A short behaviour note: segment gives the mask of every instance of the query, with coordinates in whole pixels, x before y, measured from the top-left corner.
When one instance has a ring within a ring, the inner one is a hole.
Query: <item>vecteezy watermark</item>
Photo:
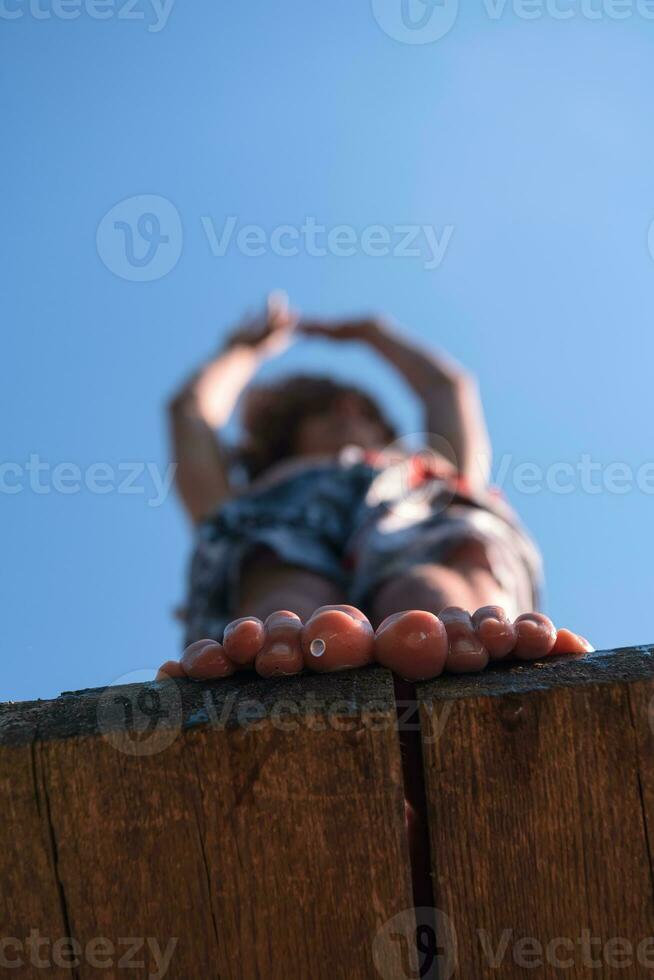
[[[380,449],[373,463],[379,468],[365,496],[366,505],[378,511],[377,531],[381,533],[387,547],[394,547],[395,534],[403,535],[408,524],[443,513],[458,495],[477,495],[487,488],[496,498],[500,491],[513,495],[533,496],[546,493],[557,496],[577,494],[592,496],[606,495],[623,496],[634,493],[654,497],[654,461],[644,461],[637,466],[621,461],[599,461],[584,453],[575,461],[558,461],[542,464],[504,454],[495,461],[486,453],[477,454],[466,473],[460,473],[454,451],[446,439],[430,433],[411,433]]]
[[[591,496],[605,494],[622,496],[635,492],[654,496],[654,461],[644,461],[636,466],[623,461],[604,462],[593,459],[590,454],[583,454],[575,461],[557,461],[544,465],[530,461],[516,460],[512,454],[505,454],[497,460],[492,472],[493,483],[500,488],[509,488],[518,493],[531,496],[546,492],[557,495],[567,495],[582,493]],[[480,460],[480,465],[486,471],[488,460]]]
[[[455,24],[458,16],[459,0],[371,0],[374,17],[384,32],[393,39],[408,44],[428,44],[439,40],[449,33]]]
[[[110,744],[120,752],[132,756],[147,756],[156,754],[166,749],[174,742],[182,727],[183,714],[181,694],[176,684],[142,683],[145,674],[152,673],[147,671],[134,671],[119,678],[103,692],[97,703],[96,714],[98,730]]]
[[[445,259],[455,227],[448,223],[440,229],[428,224],[369,225],[360,229],[350,224],[328,225],[321,223],[313,216],[306,216],[300,224],[283,223],[268,230],[259,224],[241,223],[235,215],[229,215],[220,223],[208,215],[200,215],[198,225],[214,258],[224,258],[230,251],[252,259],[270,255],[282,258],[292,258],[303,255],[313,258],[348,258],[358,255],[369,257],[419,260],[427,271],[437,270]],[[113,206],[101,220],[96,232],[96,244],[99,257],[108,269],[120,278],[135,282],[149,282],[161,279],[173,270],[181,255],[184,235],[179,211],[168,199],[155,195],[139,195],[124,200]]]
[[[0,969],[5,970],[22,970],[26,967],[32,967],[37,970],[51,970],[55,968],[71,970],[84,966],[100,970],[130,970],[133,977],[137,971],[149,970],[147,977],[151,980],[163,980],[167,973],[178,942],[178,937],[169,939],[164,949],[156,937],[122,937],[115,940],[100,936],[91,939],[84,943],[73,937],[50,938],[42,935],[38,929],[31,929],[26,937],[9,936],[0,938]]]
[[[435,977],[439,980],[449,980],[454,975],[457,965],[457,936],[451,919],[441,910],[421,907],[407,909],[394,916],[381,927],[375,936],[372,946],[373,963],[383,980],[418,980]]]
[[[349,224],[328,226],[318,222],[315,217],[307,216],[300,225],[284,224],[276,226],[269,233],[262,225],[246,224],[240,226],[237,216],[229,215],[219,230],[210,216],[202,216],[201,222],[214,257],[224,257],[231,248],[247,257],[261,257],[269,253],[286,259],[304,254],[310,257],[321,258],[329,256],[347,258],[360,254],[373,258],[386,257],[420,259],[426,270],[431,271],[440,268],[454,232],[454,226],[446,224],[440,232],[435,226],[425,224],[369,225],[360,230]]]
[[[419,704],[416,699],[396,699],[392,708],[382,701],[372,700],[355,704],[343,698],[318,698],[313,691],[304,692],[301,700],[279,697],[272,703],[255,698],[240,695],[233,691],[225,696],[218,695],[214,688],[202,691],[202,707],[197,709],[193,716],[193,724],[202,724],[221,729],[237,727],[246,732],[255,732],[265,725],[282,732],[291,734],[304,730],[316,732],[336,731],[341,732],[372,731],[424,732],[424,744],[433,744],[442,736],[452,711],[452,703],[448,701],[439,702],[427,700],[421,705],[430,717],[430,733],[424,730],[419,713]]]
[[[379,470],[366,495],[366,505],[385,510],[389,513],[388,524],[384,518],[380,518],[379,531],[391,533],[399,518],[401,527],[405,521],[417,520],[436,511],[442,511],[452,502],[456,489],[454,478],[457,472],[456,453],[447,440],[433,433],[409,433],[380,449],[374,462]],[[411,445],[416,447],[411,451],[407,448]]]
[[[490,21],[499,21],[509,14],[521,20],[530,22],[543,19],[566,21],[576,18],[592,21],[607,20],[619,21],[637,17],[649,21],[654,20],[654,0],[481,0],[481,6]],[[418,45],[434,43],[447,35],[453,28],[458,18],[459,0],[371,0],[373,14],[378,24],[387,35],[402,43]]]
[[[516,936],[513,929],[506,928],[497,936],[484,929],[476,929],[477,939],[482,956],[490,968],[498,971],[498,976],[502,976],[502,970],[509,958],[515,966],[525,970],[532,970],[550,967],[557,971],[582,968],[591,970],[618,969],[632,969],[637,965],[643,970],[654,970],[654,936],[648,936],[638,941],[623,937],[604,938],[593,934],[590,928],[582,928],[576,936],[560,936],[544,941],[536,937],[520,935]]]
[[[590,496],[609,495],[624,496],[635,492],[654,497],[654,460],[645,460],[635,465],[622,460],[598,461],[586,452],[574,460],[556,460],[545,464],[523,459],[507,453],[494,460],[486,453],[479,453],[473,460],[467,482],[479,486],[491,485],[498,489],[529,496],[545,493],[562,496],[578,493]],[[455,452],[445,439],[432,433],[413,433],[387,445],[377,453],[380,471],[368,491],[366,502],[372,506],[384,505],[395,514],[419,517],[427,507],[446,507],[461,488]]]
[[[75,20],[83,16],[99,21],[114,20],[146,23],[149,33],[158,33],[167,25],[175,0],[0,0],[0,20],[17,20],[25,18],[41,21],[56,19],[68,21]]]
[[[549,969],[556,971],[605,970],[637,969],[638,976],[654,969],[654,936],[637,937],[599,936],[589,928],[581,928],[574,935],[558,936],[547,939],[517,933],[510,927],[494,933],[484,928],[476,928],[469,941],[457,935],[452,920],[441,910],[433,908],[406,909],[383,924],[375,936],[372,947],[373,962],[383,980],[419,980],[436,976],[440,980],[450,980],[458,966],[458,943],[461,938],[461,948],[471,952],[476,947],[471,959],[481,959],[489,969],[502,978],[508,965],[527,971]]]
[[[278,697],[271,701],[249,696],[241,690],[222,685],[202,688],[196,705],[184,716],[180,687],[174,678],[151,682],[152,670],[140,670],[124,675],[103,691],[97,702],[96,711],[98,730],[115,749],[129,755],[153,755],[166,749],[174,742],[183,728],[207,727],[219,730],[237,729],[245,736],[267,727],[285,734],[295,734],[303,731],[352,733],[421,732],[424,745],[436,743],[443,735],[452,711],[452,702],[426,700],[420,703],[415,699],[396,699],[392,706],[382,699],[352,702],[346,698],[320,698],[312,691],[303,691],[301,698]],[[420,715],[420,707],[429,717],[429,726],[425,725]]]
[[[54,465],[44,460],[37,454],[31,454],[25,462],[9,461],[0,462],[0,495],[12,496],[26,491],[39,495],[61,494],[69,496],[86,492],[96,495],[106,495],[110,494],[146,496],[148,507],[159,507],[166,501],[170,493],[176,470],[176,464],[170,463],[163,472],[158,464],[153,462],[122,462],[114,465],[106,462],[94,462],[83,468],[73,462],[60,462]]]
[[[98,225],[96,236],[97,251],[105,266],[118,277],[134,282],[148,282],[161,279],[170,273],[180,259],[183,243],[183,231],[181,219],[177,208],[164,197],[149,194],[130,197],[116,204],[107,212]]]
[[[579,18],[591,21],[608,20],[623,20],[635,17],[640,17],[646,20],[654,20],[654,0],[482,0],[485,10],[491,20],[499,20],[507,13],[511,13],[520,20],[532,21],[547,18],[552,20],[563,21]]]

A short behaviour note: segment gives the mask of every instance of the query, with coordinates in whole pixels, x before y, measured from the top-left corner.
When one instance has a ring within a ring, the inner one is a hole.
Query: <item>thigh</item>
[[[485,605],[507,606],[509,597],[486,567],[466,561],[465,566],[422,562],[406,567],[402,572],[382,580],[370,595],[369,604],[371,620],[377,625],[390,615],[412,609],[422,609],[438,615],[447,607],[458,606],[471,612]]]
[[[352,594],[352,602],[366,604],[386,586],[391,588],[394,581],[415,582],[416,598],[428,589],[435,594],[439,591],[448,596],[444,605],[460,605],[466,608],[472,603],[505,605],[512,615],[538,607],[540,564],[538,551],[524,531],[501,516],[482,507],[458,503],[431,514],[428,508],[403,511],[402,506],[388,508],[369,524],[357,542]]]
[[[345,602],[345,588],[328,577],[281,560],[272,550],[261,548],[252,553],[244,562],[241,569],[236,612],[237,617],[252,615],[263,619],[272,612],[282,609],[288,609],[304,619],[311,615],[318,606]]]
[[[226,623],[242,614],[258,615],[274,603],[273,609],[291,608],[291,599],[304,611],[314,602],[318,605],[330,603],[336,594],[342,600],[348,584],[348,573],[342,562],[342,553],[348,530],[346,521],[348,485],[335,472],[320,470],[291,480],[260,493],[247,494],[230,502],[198,527],[189,579],[186,645],[205,636],[221,640]]]

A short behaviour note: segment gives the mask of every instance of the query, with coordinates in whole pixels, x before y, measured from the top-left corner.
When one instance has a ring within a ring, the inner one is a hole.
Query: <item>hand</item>
[[[354,320],[334,321],[300,320],[297,326],[297,332],[307,337],[322,337],[336,341],[349,341],[372,342],[383,330],[383,326],[380,320],[368,317]]]
[[[258,354],[268,356],[280,353],[290,344],[298,319],[297,314],[289,308],[287,295],[283,292],[272,292],[268,297],[264,311],[254,316],[246,317],[229,336],[223,350],[228,350],[239,346],[248,347]]]

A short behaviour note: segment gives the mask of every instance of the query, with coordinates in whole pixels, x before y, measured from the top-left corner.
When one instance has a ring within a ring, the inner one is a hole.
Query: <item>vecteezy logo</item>
[[[132,672],[119,678],[104,690],[97,703],[97,721],[98,729],[114,748],[125,754],[135,756],[148,756],[163,751],[174,742],[182,727],[182,698],[175,682],[159,683],[143,683],[144,676],[151,676],[153,670]]]
[[[138,195],[119,202],[103,217],[97,229],[96,242],[99,256],[108,269],[120,278],[137,282],[148,282],[163,278],[176,266],[182,251],[183,231],[179,212],[168,199],[156,195]]]
[[[459,0],[371,0],[373,13],[382,30],[393,39],[408,44],[426,44],[435,42],[445,36],[455,24],[458,14]]]
[[[449,980],[455,973],[457,962],[457,942],[455,930],[449,917],[437,908],[407,908],[386,922],[377,933],[372,946],[373,962],[383,980],[434,980]]]

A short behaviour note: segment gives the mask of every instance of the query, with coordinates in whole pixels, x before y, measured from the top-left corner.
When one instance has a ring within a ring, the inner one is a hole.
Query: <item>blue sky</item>
[[[151,472],[164,474],[168,462],[162,404],[246,308],[256,308],[270,288],[285,288],[300,309],[326,316],[371,311],[388,313],[424,340],[450,352],[479,376],[504,489],[541,544],[548,569],[547,612],[604,647],[651,641],[651,510],[654,502],[651,440],[654,268],[647,237],[654,214],[654,132],[651,108],[654,72],[654,9],[604,0],[550,0],[540,8],[483,0],[429,9],[411,0],[414,28],[402,27],[400,0],[219,4],[203,0],[164,9],[142,0],[129,11],[122,0],[99,6],[5,0],[0,11],[4,154],[2,261],[6,355],[0,365],[3,413],[2,488],[3,700],[53,696],[63,690],[102,685],[137,670],[149,671],[178,651],[180,632],[170,613],[183,597],[190,530],[172,494],[158,507]],[[405,432],[420,428],[418,409],[401,383],[364,351],[312,343],[290,350],[270,371],[317,364],[382,391],[389,410]],[[164,223],[143,225],[146,236],[167,235],[159,277],[146,282],[149,266],[129,266],[102,218],[127,199],[110,219],[136,220],[144,196]],[[345,224],[356,238],[353,255],[311,255],[300,231],[297,255],[279,255],[269,236],[282,225],[301,230],[307,218],[329,230]],[[227,218],[263,229],[263,255],[250,255],[232,239],[222,255],[213,254],[207,227],[219,238]],[[445,249],[435,268],[421,236],[421,255],[395,255],[403,226],[430,227]],[[365,245],[371,226],[385,228],[387,247]],[[526,481],[524,463],[537,465],[543,479]],[[438,38],[419,36],[421,14]],[[585,458],[592,467],[592,488],[580,469]]]

